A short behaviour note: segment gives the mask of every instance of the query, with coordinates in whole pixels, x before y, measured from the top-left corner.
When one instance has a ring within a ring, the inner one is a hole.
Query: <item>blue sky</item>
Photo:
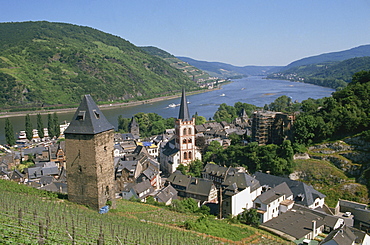
[[[63,22],[92,27],[122,37],[137,46],[155,46],[177,56],[184,56],[206,61],[217,61],[240,66],[251,65],[286,65],[295,60],[318,54],[344,50],[366,44],[370,44],[370,0],[364,0],[211,0],[149,0],[145,1],[139,0],[32,0],[0,0],[0,22],[33,21],[44,20],[54,22]]]

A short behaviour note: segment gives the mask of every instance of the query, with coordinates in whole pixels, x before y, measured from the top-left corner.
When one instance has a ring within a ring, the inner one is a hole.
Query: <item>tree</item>
[[[121,132],[127,133],[128,131],[129,125],[131,120],[128,118],[123,118],[122,115],[119,115],[118,120],[118,130]]]
[[[29,114],[27,114],[25,118],[25,126],[26,138],[30,141],[32,140],[33,136],[33,129]]]
[[[40,138],[40,139],[44,138],[44,127],[42,119],[41,114],[37,114],[37,126],[38,134]]]
[[[16,142],[15,142],[13,126],[10,121],[9,118],[6,118],[5,123],[5,132],[6,140],[7,144],[11,146],[14,145],[15,145]]]
[[[197,125],[201,125],[205,123],[206,123],[206,118],[202,116],[199,116],[197,112],[196,111],[195,115],[192,116],[195,118],[195,124]]]
[[[304,144],[310,144],[314,138],[315,137],[315,133],[314,133],[317,127],[317,122],[314,116],[312,115],[307,114],[303,114],[303,115],[298,117],[294,124],[294,128],[295,140],[297,143]]]
[[[48,136],[52,139],[55,135],[55,130],[54,132],[55,128],[54,121],[51,114],[48,114]]]
[[[195,177],[201,177],[201,172],[203,169],[203,162],[197,159],[193,161],[192,161],[189,166],[189,172],[188,174]]]
[[[186,198],[182,200],[173,200],[172,205],[172,209],[175,211],[185,213],[195,213],[200,210],[199,209],[198,204],[194,199],[190,198]]]
[[[54,137],[55,135],[57,139],[60,135],[60,126],[58,117],[56,112],[55,111],[53,116],[54,130]]]
[[[260,222],[260,219],[256,209],[252,209],[254,208],[247,210],[248,209],[244,209],[244,211],[240,214],[238,216],[238,220],[242,223],[243,223],[254,226],[259,226]]]
[[[370,81],[370,71],[361,71],[356,73],[355,73],[352,78],[352,83],[366,83]]]

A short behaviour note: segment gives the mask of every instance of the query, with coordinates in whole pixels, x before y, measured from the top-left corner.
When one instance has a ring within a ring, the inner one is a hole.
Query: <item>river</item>
[[[219,90],[215,90],[203,93],[188,96],[187,98],[190,103],[188,104],[190,113],[193,114],[197,113],[207,119],[212,118],[214,114],[217,110],[220,104],[225,103],[229,105],[233,105],[239,101],[245,103],[253,104],[261,107],[272,102],[277,98],[283,95],[291,97],[293,101],[300,101],[310,98],[316,99],[329,96],[335,90],[310,84],[292,82],[283,80],[275,80],[263,79],[263,77],[255,76],[236,80],[231,83],[225,85]],[[179,107],[168,107],[170,103],[179,104],[181,98],[176,98],[163,101],[128,107],[117,107],[110,109],[109,107],[102,110],[107,119],[117,128],[118,123],[117,120],[118,116],[121,115],[126,118],[130,118],[135,114],[141,112],[147,113],[152,112],[156,113],[165,118],[174,117],[178,116]],[[9,117],[12,124],[17,138],[19,130],[24,130],[25,120],[24,116]],[[5,144],[5,118],[0,118],[0,144]],[[65,113],[58,113],[59,122],[70,121],[75,112],[67,112]],[[31,122],[36,129],[36,116],[31,116]],[[43,115],[44,126],[47,127],[47,115]]]

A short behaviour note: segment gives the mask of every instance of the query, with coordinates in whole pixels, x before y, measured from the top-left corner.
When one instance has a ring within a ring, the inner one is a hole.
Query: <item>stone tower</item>
[[[68,199],[73,202],[88,206],[97,210],[110,203],[114,209],[115,205],[114,170],[113,154],[114,138],[114,126],[110,124],[93,100],[90,95],[85,95],[75,114],[69,126],[65,131],[67,166]]]
[[[135,139],[139,139],[140,137],[139,124],[136,122],[135,117],[132,117],[132,119],[129,125],[129,132],[133,135]]]
[[[180,164],[187,165],[192,161],[196,159],[195,135],[195,118],[191,118],[189,114],[188,106],[186,97],[184,88],[183,89],[178,119],[175,122],[175,130],[176,138],[175,143],[176,148],[180,150]]]

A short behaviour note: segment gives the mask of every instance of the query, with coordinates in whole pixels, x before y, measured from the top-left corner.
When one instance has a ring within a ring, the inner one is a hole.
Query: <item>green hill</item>
[[[359,57],[370,56],[370,45],[363,45],[361,46],[342,51],[326,53],[314,56],[304,58],[293,62],[286,66],[281,69],[282,71],[285,70],[295,67],[312,64],[323,63],[329,62],[342,61],[353,58]]]
[[[290,69],[269,75],[268,78],[273,78],[284,79],[293,81],[297,81],[314,84],[321,86],[337,89],[345,87],[351,80],[354,73],[365,70],[370,70],[370,57],[358,57],[341,61],[321,63],[304,65],[290,68]]]
[[[199,69],[193,66],[188,63],[181,60],[167,52],[158,48],[150,46],[146,47],[139,47],[143,50],[151,55],[156,56],[162,59],[167,62],[173,67],[180,70],[191,79],[198,82],[203,81],[211,80],[210,75],[206,72]]]
[[[0,209],[1,213],[0,220],[0,244],[167,244],[198,244],[202,245],[213,244],[291,244],[291,243],[258,229],[242,224],[229,224],[227,219],[223,220],[217,220],[212,216],[206,219],[201,214],[183,213],[172,211],[168,207],[145,204],[137,202],[132,202],[121,199],[117,200],[117,208],[111,210],[105,214],[100,214],[95,211],[59,198],[57,194],[36,189],[29,186],[6,180],[0,180],[0,194],[1,202]],[[194,229],[189,230],[183,229],[188,222],[195,224],[202,223],[207,225],[194,225]]]
[[[133,99],[143,99],[165,95],[180,91],[183,86],[188,90],[196,89],[197,85],[179,70],[171,66],[160,58],[150,55],[122,38],[92,28],[61,23],[44,22],[0,23],[0,81],[3,85],[0,89],[0,106],[5,107],[13,106],[18,107],[63,104],[63,105],[77,103],[83,94],[89,93],[98,101],[123,101]]]

